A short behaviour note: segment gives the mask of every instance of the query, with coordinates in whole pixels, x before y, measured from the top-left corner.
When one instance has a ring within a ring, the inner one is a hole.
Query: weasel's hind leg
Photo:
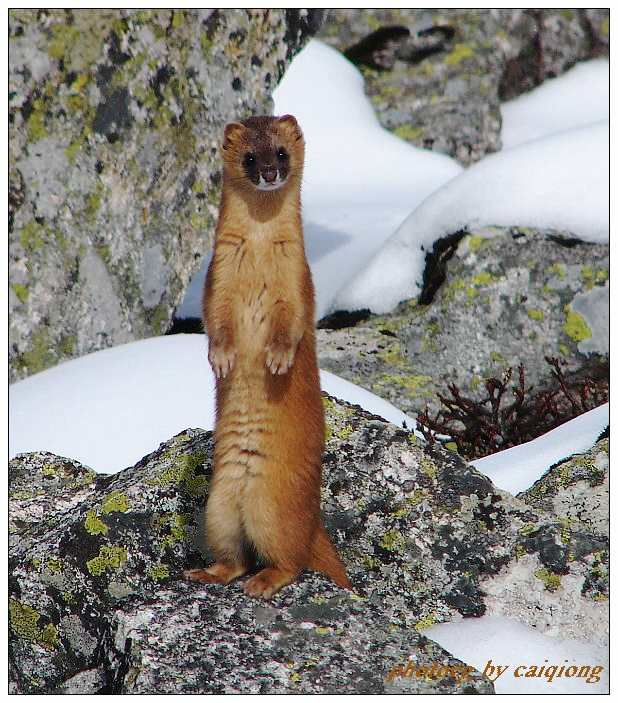
[[[207,583],[227,584],[246,573],[250,568],[250,563],[245,547],[245,539],[238,507],[236,492],[230,482],[225,480],[215,481],[212,487],[205,514],[205,522],[207,542],[215,557],[215,563],[204,569],[192,569],[184,572],[184,577],[189,580]]]
[[[298,575],[297,571],[288,570],[276,567],[267,567],[248,579],[244,586],[244,591],[247,595],[259,598],[269,599],[280,589],[294,581]]]
[[[337,585],[346,589],[353,590],[350,582],[346,573],[345,567],[338,555],[326,531],[321,524],[316,530],[311,549],[311,558],[306,568],[324,573]]]

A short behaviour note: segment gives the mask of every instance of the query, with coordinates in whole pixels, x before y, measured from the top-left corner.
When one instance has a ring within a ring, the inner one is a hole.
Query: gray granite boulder
[[[270,95],[292,58],[319,26],[323,12],[316,10],[14,10],[9,14],[9,247],[10,377],[16,380],[74,356],[163,332],[182,298],[189,279],[210,247],[219,199],[219,141],[223,124],[234,118],[273,110]]]
[[[319,37],[343,51],[356,47],[364,38],[373,51],[367,50],[364,62],[360,51],[350,52],[365,75],[365,89],[383,126],[416,145],[449,154],[465,165],[475,162],[487,153],[499,150],[501,122],[500,103],[532,88],[549,78],[559,75],[579,61],[609,54],[609,15],[607,10],[521,10],[453,9],[445,10],[397,9],[340,9],[331,11]],[[387,52],[390,60],[381,62],[387,70],[380,70],[372,61]],[[427,49],[428,36],[434,36],[434,42]],[[399,28],[389,32],[384,27]],[[379,41],[385,35],[389,41]]]
[[[567,360],[569,371],[578,371],[584,364],[607,367],[609,306],[608,289],[609,245],[584,243],[567,233],[511,227],[507,228],[487,228],[469,233],[461,239],[446,267],[446,276],[430,303],[422,305],[415,299],[400,304],[393,313],[369,318],[353,327],[336,330],[318,329],[318,349],[320,366],[372,391],[407,412],[417,413],[427,405],[434,411],[440,407],[436,392],[448,396],[448,385],[454,383],[468,396],[480,399],[485,393],[483,379],[490,377],[500,378],[507,368],[525,364],[526,385],[538,386],[550,373],[544,356],[556,356]]]
[[[347,566],[355,592],[341,591],[320,574],[307,573],[267,603],[244,597],[240,583],[211,587],[180,581],[181,570],[210,559],[201,546],[200,517],[210,478],[213,442],[211,432],[185,430],[132,467],[111,476],[98,475],[74,461],[43,453],[21,455],[10,462],[10,654],[12,691],[24,693],[51,692],[89,693],[326,692],[492,692],[492,685],[474,670],[463,674],[463,665],[421,634],[429,625],[456,617],[475,617],[487,611],[488,594],[508,568],[528,558],[531,568],[542,571],[541,587],[553,590],[555,603],[579,607],[583,596],[566,576],[594,570],[590,562],[604,540],[584,529],[566,539],[563,525],[551,513],[537,509],[495,488],[488,479],[446,449],[421,445],[412,435],[358,408],[325,396],[327,431],[322,500],[325,522]],[[607,602],[591,601],[596,609],[586,615],[602,618]],[[435,664],[443,672],[432,677],[428,669]],[[509,585],[502,585],[503,600],[508,601]]]

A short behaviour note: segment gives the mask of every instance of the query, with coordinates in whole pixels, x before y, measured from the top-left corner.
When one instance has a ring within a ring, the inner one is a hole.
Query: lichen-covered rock
[[[565,523],[565,529],[570,530],[574,528],[596,534],[608,538],[609,510],[609,440],[605,438],[600,440],[587,452],[573,457],[552,467],[531,487],[519,495],[524,502],[538,510],[550,512]]]
[[[9,176],[10,376],[16,380],[67,358],[164,331],[190,277],[209,248],[217,209],[220,178],[218,148],[223,123],[247,114],[271,112],[270,95],[292,57],[321,23],[321,10],[11,10],[9,18]]]
[[[449,261],[445,279],[429,305],[419,305],[416,299],[403,303],[391,314],[371,317],[354,327],[337,330],[318,329],[319,365],[387,399],[406,412],[417,413],[428,405],[433,412],[439,407],[436,392],[448,396],[448,384],[456,383],[465,395],[480,399],[485,393],[483,379],[490,377],[500,378],[507,368],[524,364],[527,386],[536,385],[550,373],[544,356],[563,357],[573,372],[592,359],[599,363],[607,362],[609,307],[608,293],[609,249],[606,244],[589,244],[574,239],[568,233],[514,228],[487,228],[469,233],[460,242],[453,257]]]
[[[355,593],[340,590],[320,574],[306,574],[267,603],[245,598],[239,582],[226,587],[183,583],[180,570],[202,562],[200,516],[212,469],[212,434],[188,429],[133,466],[109,477],[98,475],[75,462],[45,453],[20,455],[10,463],[10,610],[12,691],[18,692],[204,693],[209,692],[491,692],[491,685],[475,671],[466,678],[455,674],[460,664],[421,634],[432,623],[485,613],[490,593],[508,606],[511,591],[499,580],[515,564],[552,594],[551,606],[579,609],[584,599],[567,577],[578,573],[599,550],[599,537],[583,529],[566,537],[562,522],[495,488],[488,479],[443,447],[428,448],[408,433],[354,406],[325,397],[327,424],[323,495],[324,520],[347,566]],[[451,666],[451,674],[438,677],[391,675],[409,664]],[[593,623],[604,615],[605,602],[586,599],[586,615]],[[544,630],[554,627],[554,610],[547,610]],[[520,607],[536,602],[532,596],[518,593]]]
[[[392,51],[395,59],[391,69],[384,72],[361,65],[365,78],[365,89],[383,126],[414,144],[452,155],[466,166],[488,153],[499,150],[501,125],[500,102],[533,88],[547,78],[559,75],[578,61],[595,56],[608,55],[609,17],[607,10],[497,10],[339,9],[332,11],[320,34],[321,38],[343,51],[380,27],[397,26],[410,30],[409,38],[402,32],[392,41],[400,45]],[[452,35],[440,50],[425,54],[410,48],[427,29],[448,27]]]
[[[536,628],[542,628],[549,634],[558,634],[607,646],[609,639],[609,616],[599,617],[604,610],[598,607],[609,598],[609,533],[608,439],[601,439],[585,454],[577,455],[553,467],[530,488],[518,496],[535,509],[551,515],[562,526],[561,539],[572,555],[584,555],[581,559],[575,558],[569,562],[569,574],[551,572],[529,555],[523,555],[520,561],[509,565],[502,574],[484,585],[488,614],[517,618]],[[559,597],[558,592],[566,590],[573,595],[570,603]]]

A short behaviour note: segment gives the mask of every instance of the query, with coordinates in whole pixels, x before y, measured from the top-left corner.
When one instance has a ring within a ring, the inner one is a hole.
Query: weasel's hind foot
[[[233,564],[231,565],[217,562],[211,566],[204,569],[200,568],[196,569],[186,570],[183,573],[184,578],[188,580],[206,583],[227,584],[246,573],[248,569],[242,565]]]
[[[283,587],[291,583],[297,577],[297,572],[285,570],[273,567],[269,567],[264,569],[247,580],[244,586],[244,591],[246,595],[258,598],[270,599],[273,595]]]

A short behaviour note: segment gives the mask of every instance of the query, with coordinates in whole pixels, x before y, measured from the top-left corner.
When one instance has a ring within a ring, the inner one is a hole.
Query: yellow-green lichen
[[[31,339],[31,346],[30,350],[24,352],[16,359],[16,365],[23,369],[27,369],[30,375],[50,367],[56,363],[57,359],[50,347],[49,338],[47,330],[34,333]]]
[[[56,24],[51,27],[51,39],[47,47],[48,54],[54,59],[59,60],[63,58],[68,49],[79,37],[79,31],[73,26],[61,24]]]
[[[609,273],[607,269],[595,269],[590,266],[582,266],[581,275],[582,282],[586,290],[591,290],[594,286],[603,284],[608,279]]]
[[[49,623],[49,624],[45,626],[41,632],[40,637],[40,642],[46,647],[51,649],[56,648],[59,642],[58,631],[56,627],[53,623]]]
[[[419,462],[421,471],[426,475],[433,479],[437,476],[437,468],[434,462],[424,456]]]
[[[494,351],[490,352],[490,360],[492,363],[501,364],[505,364],[506,362],[505,358],[498,352],[497,351]]]
[[[325,627],[319,626],[314,629],[315,633],[322,636],[327,635],[332,633],[332,629],[329,627]]]
[[[470,389],[474,391],[475,390],[482,384],[483,380],[480,376],[476,375],[473,375],[469,382],[470,388]]]
[[[531,308],[527,310],[527,314],[529,318],[535,321],[542,321],[544,318],[544,312],[539,309]]]
[[[25,225],[21,230],[19,236],[21,245],[25,250],[29,254],[41,248],[45,244],[46,238],[45,228],[34,220],[32,220]]]
[[[405,506],[399,508],[395,510],[390,513],[391,516],[397,518],[405,517],[409,515],[411,511],[411,507],[409,506],[403,505]]]
[[[94,191],[90,193],[87,199],[85,213],[87,218],[91,220],[95,217],[100,208],[102,200],[102,194],[103,188],[99,183]]]
[[[445,64],[452,66],[459,64],[461,62],[474,56],[474,51],[470,45],[459,43],[454,46],[452,51],[444,59]]]
[[[580,342],[591,337],[592,333],[584,318],[579,314],[571,310],[570,306],[566,306],[565,310],[566,314],[566,319],[562,328],[565,334],[571,338],[574,342]]]
[[[418,139],[422,136],[424,132],[424,128],[419,126],[415,127],[409,124],[401,125],[394,130],[394,134],[403,139],[407,141],[414,141]]]
[[[487,286],[497,281],[498,277],[486,271],[484,271],[472,277],[471,281],[474,286],[481,287]]]
[[[167,329],[170,317],[170,311],[168,305],[164,302],[162,302],[157,305],[152,314],[150,319],[152,328],[156,334],[163,334]]]
[[[573,520],[566,518],[559,518],[559,522],[561,525],[561,529],[560,534],[562,542],[565,545],[569,544],[571,540],[571,532],[573,524]]]
[[[482,237],[478,235],[470,235],[467,239],[468,247],[470,251],[474,252],[478,252],[483,245],[486,241],[486,238]]]
[[[522,528],[520,528],[519,533],[524,536],[528,536],[535,532],[538,528],[536,524],[530,523],[525,524],[527,525],[522,526]]]
[[[130,506],[129,500],[125,493],[117,490],[112,492],[109,496],[106,497],[102,503],[101,509],[104,514],[108,514],[114,512],[126,512]]]
[[[47,560],[45,565],[46,569],[53,573],[58,574],[56,573],[61,573],[63,568],[61,560],[56,558],[51,558]]]
[[[159,530],[169,527],[169,533],[161,541],[161,546],[165,549],[172,547],[175,544],[185,539],[187,535],[186,530],[186,526],[190,521],[190,516],[186,514],[176,513],[171,513],[163,515],[157,519],[156,524]]]
[[[337,436],[341,439],[344,440],[348,438],[354,431],[353,427],[349,425],[347,425],[337,432]]]
[[[37,641],[40,636],[40,631],[37,624],[40,618],[40,614],[34,609],[27,605],[23,604],[16,599],[10,597],[9,604],[9,622],[12,630],[18,637],[32,641]]]
[[[449,302],[453,300],[458,292],[466,289],[467,285],[463,279],[459,277],[456,277],[444,288],[443,299],[445,302]]]
[[[70,90],[75,93],[81,93],[86,86],[90,82],[90,77],[87,73],[83,73],[78,75],[75,80],[71,83]]]
[[[416,623],[414,627],[419,633],[431,627],[436,623],[437,615],[436,610],[423,618]]]
[[[12,492],[10,492],[9,496],[11,500],[17,500],[19,501],[24,500],[28,500],[32,498],[36,495],[36,492],[29,490],[19,490]]]
[[[76,336],[72,335],[64,335],[60,340],[58,344],[58,348],[61,355],[65,356],[69,356],[74,353],[77,342]]]
[[[565,279],[566,273],[565,266],[561,263],[556,262],[547,268],[547,273],[550,275],[554,275],[561,280]]]
[[[458,446],[456,442],[448,442],[444,444],[445,448],[455,453],[458,453]]]
[[[169,566],[165,564],[159,564],[149,568],[146,573],[152,579],[156,581],[162,581],[170,577]]]
[[[561,580],[559,575],[552,572],[544,568],[542,568],[534,572],[535,577],[543,582],[547,591],[553,592],[557,591],[561,584]]]
[[[402,534],[398,531],[393,529],[386,532],[381,539],[380,546],[387,551],[400,551],[405,544],[405,540]]]
[[[36,142],[48,136],[47,130],[45,126],[45,114],[43,108],[32,112],[27,122],[26,129],[28,140],[31,142]],[[36,103],[41,101],[34,101]]]
[[[558,347],[559,353],[564,357],[568,356],[570,353],[569,349],[565,344],[561,343]]]
[[[421,489],[415,489],[411,494],[407,496],[406,500],[411,506],[415,506],[421,503],[426,497],[426,493]]]
[[[333,436],[333,432],[331,427],[327,420],[325,423],[325,442],[328,442]]]
[[[41,615],[33,608],[20,602],[20,601],[14,598],[10,598],[9,603],[9,623],[11,628],[17,637],[38,643],[49,649],[53,649],[59,644],[58,631],[55,625],[51,623],[47,624],[41,631],[38,626]]]
[[[101,546],[98,556],[86,562],[86,566],[89,572],[93,576],[99,576],[110,570],[118,570],[127,560],[127,551],[125,548],[116,546]]]
[[[363,555],[362,559],[362,563],[365,569],[372,571],[379,571],[382,563],[379,559],[371,555]]]
[[[157,485],[162,487],[174,485],[181,485],[189,494],[197,496],[202,495],[206,492],[208,481],[206,476],[195,475],[197,468],[203,465],[207,457],[204,452],[198,452],[192,455],[188,454],[179,455],[171,466],[163,471],[157,479],[149,481],[152,485]]]
[[[25,303],[28,298],[29,292],[28,287],[25,285],[16,283],[12,283],[11,287],[15,293],[20,302]]]
[[[403,388],[412,396],[427,395],[430,390],[425,388],[432,380],[431,376],[417,375],[407,375],[403,376],[388,374],[383,374],[375,384],[382,387],[391,385]]]
[[[393,348],[379,352],[376,356],[382,361],[390,365],[401,366],[405,364],[406,360],[405,356],[402,353],[401,349],[398,345],[396,348]]]
[[[87,532],[92,535],[102,534],[103,535],[107,535],[109,529],[106,523],[97,516],[96,511],[93,509],[87,512],[84,526]]]

